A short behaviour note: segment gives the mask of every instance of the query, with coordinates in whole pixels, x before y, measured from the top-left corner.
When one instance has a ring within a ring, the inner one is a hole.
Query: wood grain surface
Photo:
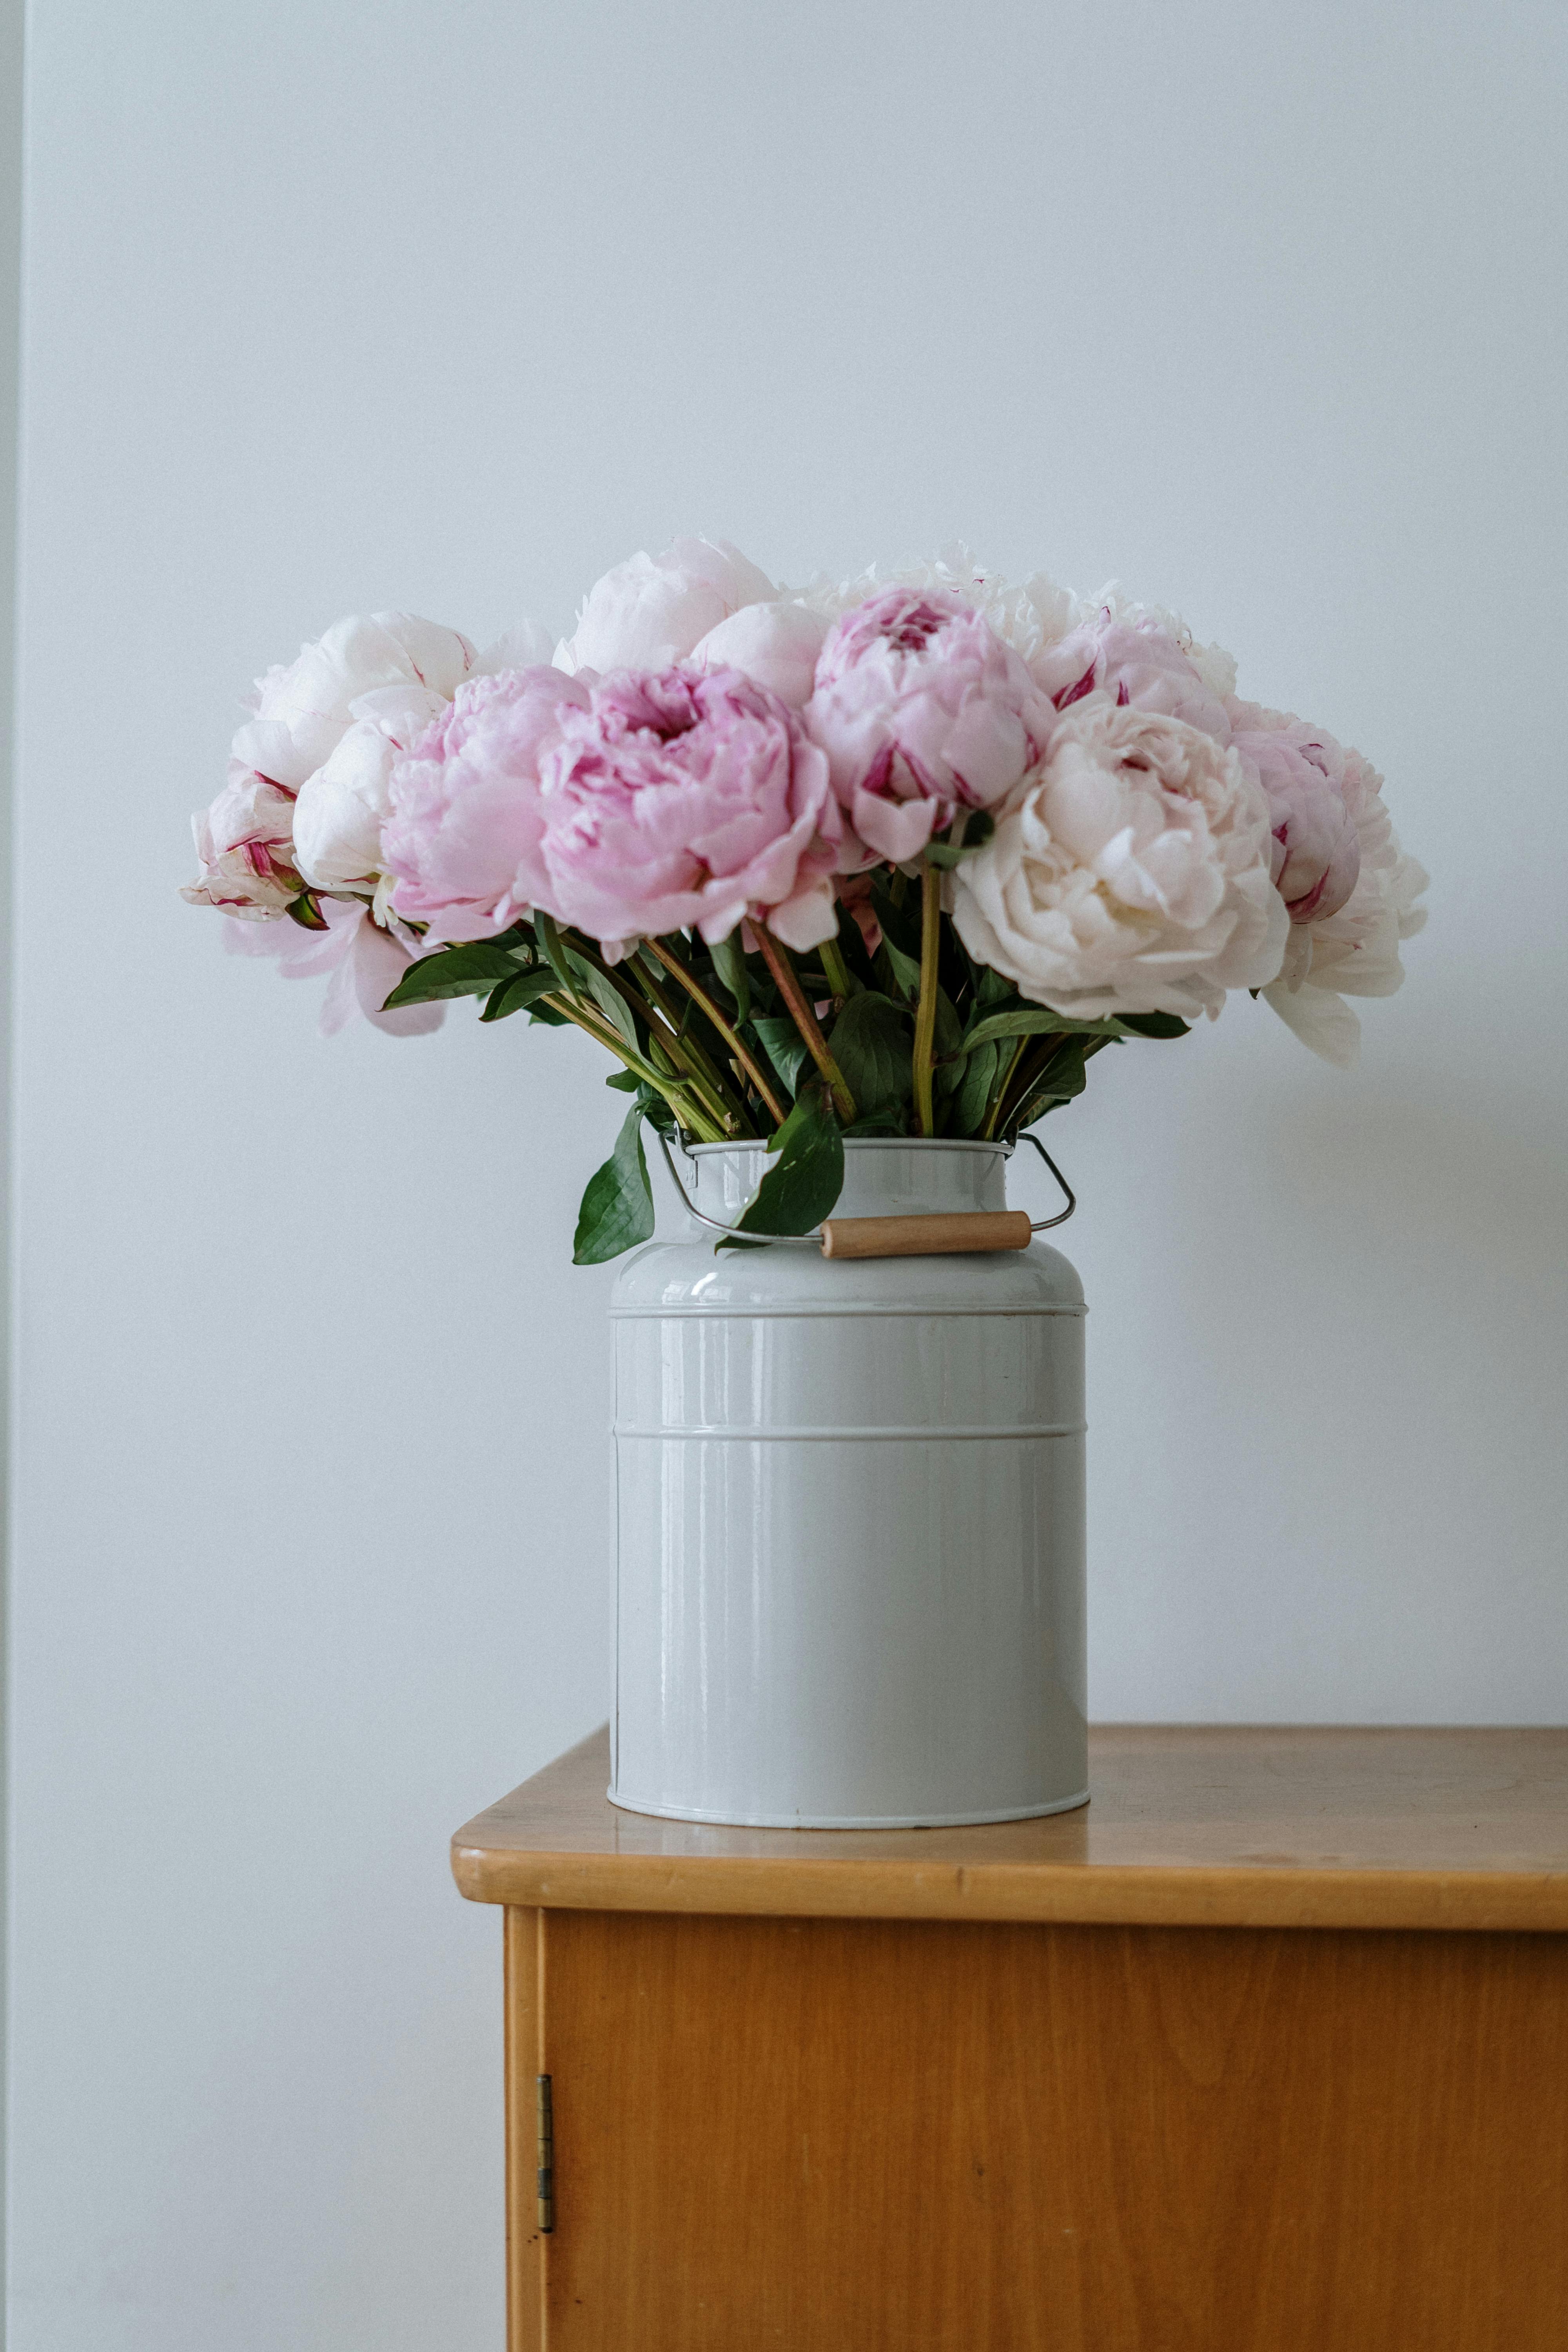
[[[1568,2340],[1568,1945],[1553,1937],[966,1925],[551,1912],[543,1923],[549,1991],[544,2055],[554,2084],[557,2201],[546,2298],[552,2352],[1562,2352]],[[535,2352],[526,2317],[513,2346]]]
[[[544,2067],[544,1958],[543,1915],[533,1909],[508,1908],[504,1940],[506,2255],[510,2352],[542,2352],[545,2342],[544,2294],[546,2242],[536,2224],[535,2085]]]
[[[620,1811],[607,1803],[607,1733],[599,1732],[458,1832],[452,1867],[461,1892],[478,1901],[600,1910],[1208,1926],[1568,1930],[1568,1730],[1110,1727],[1090,1730],[1090,1805],[1053,1818],[980,1828],[888,1832],[752,1831],[680,1823]]]
[[[839,1259],[1008,1251],[1026,1249],[1033,1236],[1028,1213],[1021,1211],[950,1213],[869,1218],[832,1218],[823,1222],[822,1256]]]

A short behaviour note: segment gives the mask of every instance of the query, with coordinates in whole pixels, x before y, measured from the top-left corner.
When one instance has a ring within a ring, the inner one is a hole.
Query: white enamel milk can
[[[995,1253],[828,1259],[816,1244],[728,1250],[692,1215],[685,1239],[647,1244],[628,1261],[614,1290],[616,1478],[611,1799],[624,1809],[686,1821],[802,1828],[897,1828],[1010,1820],[1067,1809],[1086,1801],[1083,1297],[1074,1267],[1045,1243]],[[998,1143],[847,1139],[845,1186],[834,1219],[1003,1211],[1008,1148]],[[695,1210],[721,1225],[736,1220],[766,1169],[763,1145],[702,1145],[674,1160]]]

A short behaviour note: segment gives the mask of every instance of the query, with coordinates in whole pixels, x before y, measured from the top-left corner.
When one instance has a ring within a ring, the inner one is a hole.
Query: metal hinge
[[[536,2079],[537,2190],[537,2225],[541,2233],[551,2233],[554,2226],[552,2076],[542,2073]]]

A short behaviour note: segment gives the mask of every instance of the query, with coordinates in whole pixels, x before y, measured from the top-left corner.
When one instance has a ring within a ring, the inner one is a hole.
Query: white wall
[[[15,702],[16,464],[19,361],[24,14],[20,0],[0,0],[0,904],[10,905],[10,825]],[[4,1072],[0,1128],[4,1135],[5,1168],[0,1179],[7,1233],[10,1228],[10,1045],[9,956],[0,967],[0,1067]],[[0,1386],[9,1393],[9,1346],[0,1367]],[[7,1246],[0,1279],[8,1305],[10,1265]],[[0,2215],[0,2266],[5,2263],[5,2218]],[[5,1882],[5,1855],[0,1852],[0,1885]],[[6,1963],[0,1958],[0,1983],[4,1982]],[[4,2082],[4,2059],[0,2056],[0,2083]]]
[[[687,528],[726,533],[786,577],[969,539],[996,564],[1093,585],[1113,570],[1237,652],[1246,688],[1318,717],[1378,759],[1403,832],[1437,877],[1404,996],[1369,1009],[1362,1071],[1336,1076],[1246,1003],[1185,1045],[1109,1055],[1052,1137],[1084,1200],[1069,1238],[1093,1303],[1093,1705],[1100,1717],[1561,1720],[1568,1710],[1563,1563],[1564,1181],[1561,204],[1550,171],[1563,94],[1563,19],[1549,5],[526,5],[428,0],[36,0],[30,39],[17,1086],[22,1257],[14,1583],[13,2352],[462,2352],[500,2343],[499,1920],[458,1903],[445,1874],[448,1831],[602,1717],[605,1275],[569,1267],[574,1199],[618,1117],[585,1045],[460,1013],[435,1041],[315,1036],[313,990],[221,955],[217,922],[181,905],[188,811],[211,794],[246,682],[344,610],[401,604],[485,635],[526,612],[557,622],[605,564]]]

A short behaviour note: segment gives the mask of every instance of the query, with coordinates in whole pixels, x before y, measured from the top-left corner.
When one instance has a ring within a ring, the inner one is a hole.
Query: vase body
[[[908,1827],[1020,1818],[1081,1804],[1086,1788],[1082,1291],[1071,1265],[1038,1240],[1025,1252],[829,1262],[813,1246],[720,1249],[693,1218],[686,1239],[649,1244],[629,1259],[612,1297],[616,1364],[615,1693],[610,1798],[622,1808],[689,1821],[814,1828]],[[846,1142],[846,1183],[835,1214],[862,1216],[1005,1208],[1005,1146],[871,1139]],[[764,1172],[763,1146],[700,1146],[677,1165],[707,1215],[732,1223]]]

